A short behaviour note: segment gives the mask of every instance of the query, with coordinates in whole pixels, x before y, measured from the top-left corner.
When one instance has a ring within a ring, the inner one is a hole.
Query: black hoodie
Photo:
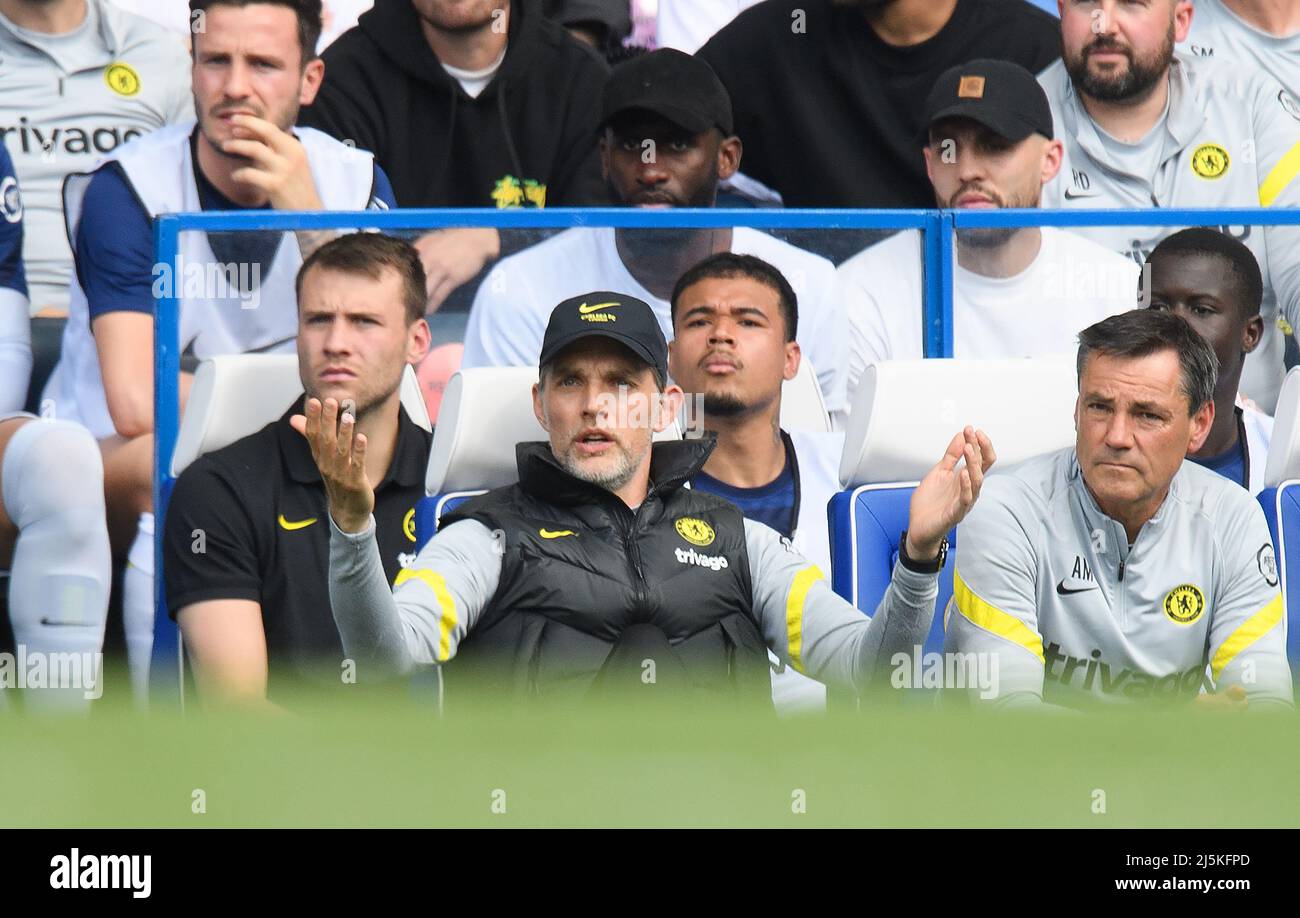
[[[870,28],[860,6],[823,0],[770,0],[747,9],[709,40],[697,54],[711,65],[731,95],[736,131],[744,145],[743,172],[780,192],[787,207],[933,208],[934,198],[917,138],[923,126],[923,103],[939,75],[949,67],[980,57],[1012,61],[1036,74],[1060,56],[1060,23],[1054,16],[1021,0],[959,0],[948,22],[930,39],[907,48],[888,45]]]
[[[391,181],[399,207],[586,205],[607,203],[606,187],[600,175],[596,128],[607,67],[595,52],[571,37],[563,27],[542,17],[536,0],[511,0],[506,58],[491,82],[475,100],[445,71],[427,44],[411,0],[377,0],[374,7],[324,51],[325,80],[313,105],[302,110],[299,121],[373,152]]]

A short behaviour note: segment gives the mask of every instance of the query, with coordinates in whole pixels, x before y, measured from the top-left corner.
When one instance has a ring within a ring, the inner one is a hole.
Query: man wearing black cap
[[[923,639],[932,618],[945,535],[973,506],[994,451],[986,436],[968,428],[954,437],[943,459],[923,480],[912,499],[910,525],[893,583],[871,620],[831,592],[820,571],[771,529],[743,518],[735,506],[713,495],[683,487],[713,450],[713,437],[653,444],[652,433],[667,428],[682,398],[682,389],[666,384],[667,346],[652,309],[636,297],[597,291],[567,300],[554,309],[544,336],[533,408],[550,441],[518,445],[519,482],[468,501],[451,514],[390,591],[380,564],[371,518],[373,495],[364,471],[366,444],[333,399],[308,401],[303,429],[328,489],[331,524],[329,596],[345,647],[363,680],[457,658],[447,677],[454,693],[460,674],[491,673],[516,692],[553,698],[575,698],[603,688],[650,692],[677,688],[770,703],[767,648],[800,671],[862,692],[886,667],[885,661]]]
[[[478,290],[467,328],[462,366],[533,365],[548,315],[556,302],[588,289],[623,289],[650,303],[665,335],[671,332],[669,297],[678,278],[690,267],[713,253],[728,251],[756,256],[777,267],[793,286],[803,309],[799,343],[816,371],[828,411],[841,411],[844,401],[845,326],[834,290],[834,269],[830,261],[750,228],[703,230],[572,229],[496,264]],[[714,207],[719,181],[735,175],[743,150],[732,130],[731,104],[724,88],[707,64],[673,49],[660,49],[617,66],[606,85],[602,101],[600,152],[603,172],[614,199],[630,207]]]
[[[1044,356],[1075,353],[1077,331],[1107,316],[1133,307],[1140,272],[1134,263],[1083,237],[1051,228],[1028,227],[1019,229],[958,229],[953,287],[954,356],[984,358]],[[924,105],[926,131],[918,140],[939,207],[957,209],[1038,208],[1044,184],[1058,174],[1063,146],[1053,136],[1053,122],[1045,94],[1028,70],[1004,61],[978,60],[950,69],[940,76]],[[886,239],[844,263],[839,269],[851,331],[849,386],[852,393],[866,366],[882,360],[922,358],[922,242],[910,231]]]

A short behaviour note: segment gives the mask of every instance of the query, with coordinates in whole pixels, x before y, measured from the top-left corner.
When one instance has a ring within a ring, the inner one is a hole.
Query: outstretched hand
[[[943,537],[964,518],[978,498],[985,474],[997,459],[991,441],[985,433],[969,426],[953,437],[943,457],[922,479],[911,497],[906,550],[908,557],[919,561],[937,558]],[[957,467],[964,458],[964,466]]]
[[[326,489],[330,515],[340,530],[354,534],[365,529],[374,508],[374,491],[365,474],[366,436],[355,432],[355,417],[352,411],[340,411],[340,404],[333,398],[327,398],[323,405],[317,398],[308,398],[305,407],[305,415],[295,414],[290,419],[291,426],[306,438]]]

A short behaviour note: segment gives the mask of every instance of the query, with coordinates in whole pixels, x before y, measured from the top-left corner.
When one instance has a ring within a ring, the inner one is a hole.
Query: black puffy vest
[[[618,689],[652,695],[732,694],[770,707],[770,680],[766,645],[752,613],[752,593],[742,513],[722,498],[682,487],[709,456],[715,441],[711,434],[702,439],[657,443],[652,447],[650,492],[635,514],[616,494],[570,475],[558,464],[547,443],[521,443],[517,448],[519,482],[470,500],[443,518],[441,525],[471,518],[498,532],[504,555],[499,588],[446,671],[449,698],[475,673],[506,679],[516,692],[562,699]]]

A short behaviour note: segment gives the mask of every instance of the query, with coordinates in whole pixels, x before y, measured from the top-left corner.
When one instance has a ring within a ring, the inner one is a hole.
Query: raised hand
[[[327,398],[323,405],[317,398],[308,398],[305,407],[305,415],[297,414],[290,418],[290,425],[306,438],[325,485],[331,518],[341,531],[354,534],[365,529],[373,512],[375,500],[373,488],[365,473],[366,436],[355,432],[355,417],[351,411],[340,412],[339,403],[333,398]]]
[[[969,426],[954,436],[941,460],[922,479],[911,498],[906,550],[908,557],[920,561],[936,558],[942,541],[949,531],[965,517],[977,499],[986,473],[997,459],[990,440],[985,433]],[[963,458],[966,464],[957,468]]]
[[[254,187],[266,195],[272,208],[279,210],[321,210],[323,206],[311,172],[306,151],[298,139],[269,121],[251,115],[239,114],[231,118],[237,136],[224,142],[221,149],[228,154],[245,157],[250,163],[233,171],[230,176],[237,182]]]

